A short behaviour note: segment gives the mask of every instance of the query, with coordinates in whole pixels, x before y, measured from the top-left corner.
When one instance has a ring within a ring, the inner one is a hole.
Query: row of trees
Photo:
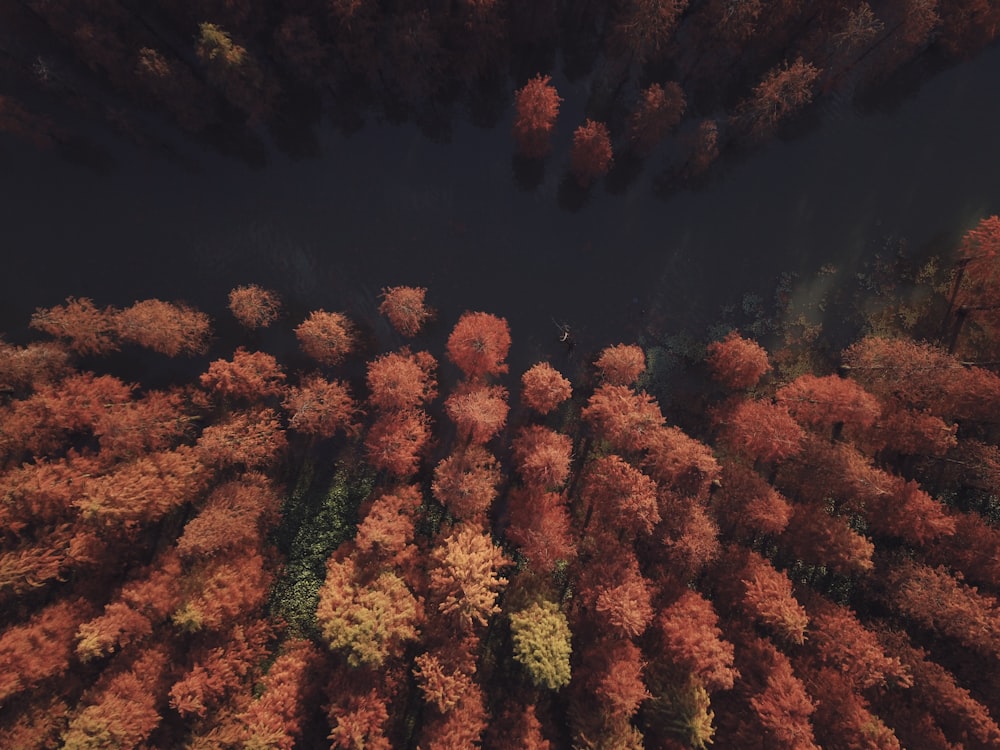
[[[76,299],[35,313],[32,324],[52,339],[0,349],[0,529],[0,745],[5,747],[376,748],[706,748],[991,748],[1000,743],[1000,701],[992,679],[1000,667],[1000,541],[995,495],[1000,469],[1000,376],[941,347],[904,338],[864,337],[842,353],[839,371],[781,376],[761,345],[733,331],[690,364],[705,376],[705,407],[685,430],[670,422],[643,384],[649,376],[644,350],[628,343],[603,348],[574,384],[548,361],[522,372],[512,410],[507,357],[512,339],[505,319],[481,311],[462,314],[448,337],[443,360],[399,340],[416,337],[433,317],[423,288],[384,289],[381,310],[398,333],[393,349],[369,357],[359,377],[346,375],[361,346],[356,327],[344,314],[315,310],[294,331],[315,369],[291,374],[269,353],[241,348],[209,362],[196,382],[159,390],[78,368],[78,360],[128,341],[169,356],[195,356],[207,342],[207,319],[189,308],[151,300],[119,311]],[[952,293],[954,311],[975,307],[996,274],[992,216],[966,236]],[[230,310],[248,329],[274,323],[281,305],[275,294],[253,286],[232,290]],[[302,491],[330,460],[367,479],[337,505],[343,473],[312,496]],[[966,313],[954,348],[971,357],[971,341],[989,340],[991,318]],[[126,322],[135,315],[158,333],[145,340]],[[293,526],[298,546],[279,541]]]
[[[685,170],[696,172],[713,159],[710,133],[756,141],[769,137],[782,122],[816,97],[838,91],[850,97],[858,87],[882,80],[929,47],[955,57],[973,54],[994,40],[1000,28],[1000,10],[984,0],[885,0],[813,3],[744,1],[630,0],[619,3],[568,3],[495,0],[457,3],[379,3],[374,0],[335,0],[322,4],[275,0],[208,3],[195,9],[172,0],[147,5],[100,0],[83,4],[59,1],[10,3],[2,10],[0,127],[43,143],[68,138],[69,123],[53,123],[43,111],[32,112],[25,91],[38,88],[102,117],[139,139],[148,138],[135,107],[167,112],[185,131],[202,132],[294,119],[293,109],[358,112],[373,101],[397,116],[409,112],[434,121],[453,103],[463,98],[482,117],[496,123],[508,105],[510,88],[517,87],[517,147],[531,158],[545,152],[554,94],[530,103],[535,71],[551,69],[560,52],[570,80],[592,73],[588,119],[574,132],[572,174],[586,185],[609,170],[612,136],[617,148],[647,155],[687,114]]]

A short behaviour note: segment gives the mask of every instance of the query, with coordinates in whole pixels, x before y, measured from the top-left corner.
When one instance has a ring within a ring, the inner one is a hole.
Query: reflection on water
[[[445,328],[467,307],[505,314],[512,324],[514,369],[553,347],[553,318],[572,324],[583,351],[653,329],[661,337],[681,331],[701,336],[727,306],[737,311],[748,294],[769,301],[783,271],[811,275],[827,262],[848,270],[885,245],[886,237],[904,237],[915,250],[946,246],[980,215],[1000,210],[995,173],[1000,101],[993,93],[1000,68],[1000,49],[937,76],[890,114],[859,116],[839,110],[826,126],[789,143],[776,143],[717,174],[704,188],[657,198],[651,188],[658,162],[647,163],[629,190],[611,195],[599,185],[573,213],[559,208],[559,185],[565,174],[573,111],[584,103],[568,101],[554,152],[533,191],[518,188],[513,174],[509,117],[492,131],[457,123],[450,144],[432,143],[411,126],[370,125],[348,138],[328,131],[320,136],[321,158],[292,160],[274,152],[267,167],[254,169],[207,152],[195,153],[197,173],[124,146],[115,146],[116,167],[102,173],[1,141],[3,273],[0,280],[0,327],[19,337],[35,305],[55,305],[68,295],[90,296],[102,304],[127,304],[139,297],[184,299],[222,318],[227,290],[252,280],[278,290],[295,314],[313,308],[342,309],[362,318],[373,318],[379,287],[402,283],[428,286]]]

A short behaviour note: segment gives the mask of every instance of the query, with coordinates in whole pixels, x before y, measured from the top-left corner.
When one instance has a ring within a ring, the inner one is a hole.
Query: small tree
[[[525,668],[536,686],[556,690],[568,684],[570,679],[571,632],[566,618],[555,603],[546,600],[534,603],[524,610],[510,614],[514,659]]]

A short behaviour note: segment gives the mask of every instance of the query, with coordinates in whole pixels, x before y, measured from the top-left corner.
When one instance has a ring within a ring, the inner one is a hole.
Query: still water
[[[809,278],[825,263],[850,269],[893,240],[904,239],[911,248],[948,247],[977,217],[1000,210],[1000,96],[1000,48],[938,74],[890,110],[861,115],[844,106],[824,112],[822,126],[788,142],[776,142],[716,171],[706,186],[657,198],[649,184],[657,170],[655,157],[627,192],[609,195],[600,184],[575,212],[560,207],[559,185],[565,174],[570,133],[583,118],[583,93],[556,79],[565,98],[555,149],[535,190],[518,189],[511,168],[510,116],[490,131],[459,121],[448,144],[431,142],[413,126],[370,123],[349,137],[329,129],[320,134],[321,157],[292,159],[276,151],[257,168],[187,143],[185,166],[122,144],[109,145],[115,163],[100,170],[0,139],[0,328],[19,340],[33,308],[60,303],[67,295],[92,297],[97,303],[124,305],[140,298],[183,299],[223,320],[226,293],[233,285],[255,281],[282,294],[294,325],[310,309],[345,310],[361,320],[372,321],[382,285],[428,285],[444,331],[465,308],[504,314],[512,324],[515,368],[550,349],[556,332],[552,320],[570,323],[587,348],[638,337],[649,328],[702,334],[726,305],[738,305],[747,295],[770,296],[782,271]]]

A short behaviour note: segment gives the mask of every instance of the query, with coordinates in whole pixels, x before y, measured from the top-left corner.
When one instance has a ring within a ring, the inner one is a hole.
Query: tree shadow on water
[[[607,191],[612,194],[619,195],[625,194],[633,185],[643,171],[644,159],[633,151],[624,151],[616,156],[611,170],[605,179],[605,186]]]
[[[512,157],[511,162],[513,178],[516,187],[523,192],[529,192],[534,190],[543,182],[545,174],[545,160],[526,157],[516,152]]]
[[[571,174],[567,173],[560,182],[557,195],[557,199],[560,209],[574,213],[578,211],[586,204],[589,199],[591,187],[582,187],[578,182]]]

